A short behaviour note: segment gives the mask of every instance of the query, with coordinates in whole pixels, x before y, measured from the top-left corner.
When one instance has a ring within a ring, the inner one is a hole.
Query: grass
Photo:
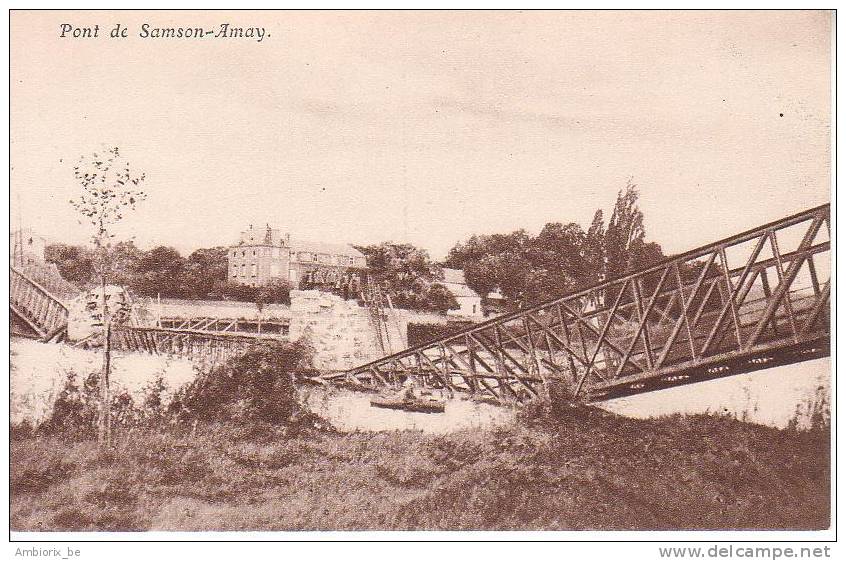
[[[13,530],[110,531],[178,530],[383,530],[742,529],[820,529],[829,527],[830,481],[829,430],[778,430],[718,416],[671,417],[655,420],[631,420],[590,408],[569,408],[503,429],[458,432],[440,436],[411,432],[345,434],[240,423],[200,424],[194,433],[173,429],[135,429],[118,432],[114,449],[105,456],[98,455],[95,442],[50,436],[20,436],[11,445],[11,526]]]

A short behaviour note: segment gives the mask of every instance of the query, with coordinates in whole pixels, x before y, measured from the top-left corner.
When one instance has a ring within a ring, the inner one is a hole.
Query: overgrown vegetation
[[[525,409],[518,422],[506,428],[428,435],[413,431],[337,433],[300,407],[291,374],[309,351],[294,344],[276,348],[258,348],[202,375],[165,403],[161,379],[153,379],[137,404],[127,395],[114,396],[115,426],[112,449],[100,454],[93,439],[94,413],[89,395],[97,380],[70,378],[50,420],[36,430],[14,427],[11,448],[11,527],[16,530],[184,530],[539,529],[820,529],[830,525],[830,422],[822,412],[810,430],[780,430],[713,415],[677,416],[653,420],[631,420],[592,408],[563,405]]]
[[[194,381],[179,391],[170,406],[170,412],[180,420],[193,419],[197,420],[241,423],[258,422],[276,424],[286,424],[300,412],[296,398],[294,372],[307,366],[308,349],[299,343],[276,343],[258,345],[252,350],[229,360],[225,364],[200,373]]]
[[[551,412],[510,428],[435,436],[412,432],[338,434],[312,428],[294,433],[279,425],[255,434],[241,423],[202,423],[194,430],[184,426],[119,430],[112,453],[101,458],[90,440],[73,441],[53,436],[17,439],[12,442],[12,528],[16,530],[182,530],[541,529],[820,529],[829,525],[829,431],[781,431],[714,416],[675,417],[652,421],[629,420],[593,409],[575,408]]]
[[[293,373],[310,367],[310,350],[305,344],[268,341],[260,344],[218,366],[198,372],[194,380],[165,400],[164,395],[167,385],[159,373],[146,384],[140,399],[135,399],[125,390],[111,397],[111,412],[114,425],[123,429],[158,428],[165,426],[189,426],[195,422],[217,422],[241,424],[286,425],[317,422],[299,406]],[[66,439],[83,440],[93,436],[97,418],[99,371],[82,376],[70,371],[46,421],[37,427],[15,427],[15,436],[55,436]]]

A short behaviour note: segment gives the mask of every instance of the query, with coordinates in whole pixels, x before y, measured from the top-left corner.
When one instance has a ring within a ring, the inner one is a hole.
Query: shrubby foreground
[[[512,426],[431,436],[412,431],[339,433],[299,406],[290,374],[308,350],[288,345],[285,349],[257,350],[197,378],[162,409],[153,401],[122,406],[137,413],[120,417],[112,449],[102,454],[83,427],[91,418],[67,416],[74,407],[57,406],[51,423],[35,429],[18,427],[13,432],[11,456],[12,530],[98,531],[195,530],[415,530],[742,529],[823,529],[830,521],[830,429],[825,423],[806,431],[773,429],[719,416],[676,416],[653,420],[631,420],[588,407],[561,406],[526,410]]]

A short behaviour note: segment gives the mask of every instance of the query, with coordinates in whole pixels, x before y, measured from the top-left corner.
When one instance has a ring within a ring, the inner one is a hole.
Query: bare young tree
[[[102,292],[102,314],[104,338],[103,366],[100,378],[100,399],[98,419],[98,444],[101,448],[111,445],[111,423],[109,382],[111,363],[111,323],[106,286],[113,274],[113,265],[111,255],[112,241],[116,236],[114,226],[121,221],[128,210],[134,210],[136,204],[146,199],[146,194],[137,188],[145,180],[145,173],[134,174],[128,161],[121,157],[118,146],[86,156],[81,156],[74,170],[74,178],[81,184],[82,192],[78,198],[69,201],[81,217],[79,222],[92,228],[91,240],[96,252],[95,269]]]

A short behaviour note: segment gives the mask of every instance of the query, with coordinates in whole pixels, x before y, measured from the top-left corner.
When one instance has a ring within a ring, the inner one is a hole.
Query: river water
[[[830,412],[832,371],[830,357],[758,371],[748,374],[733,376],[604,402],[600,406],[608,411],[635,418],[645,418],[679,413],[684,414],[711,413],[727,414],[746,421],[785,429],[793,420],[801,428],[808,428],[815,408],[821,408]]]
[[[373,407],[369,403],[376,394],[366,394],[331,388],[309,388],[302,393],[304,401],[310,410],[328,421],[337,429],[343,431],[378,431],[415,430],[433,434],[443,434],[459,430],[475,428],[488,428],[507,425],[513,422],[516,410],[512,408],[458,399],[447,400],[444,413],[419,413]]]

